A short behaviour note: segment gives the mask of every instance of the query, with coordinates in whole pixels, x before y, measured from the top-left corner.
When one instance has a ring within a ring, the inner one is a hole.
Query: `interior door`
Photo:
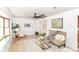
[[[47,30],[47,21],[46,20],[44,21],[40,21],[40,32],[46,32]]]

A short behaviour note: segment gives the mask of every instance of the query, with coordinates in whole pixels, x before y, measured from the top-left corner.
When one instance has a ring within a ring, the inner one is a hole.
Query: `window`
[[[8,36],[9,34],[9,19],[5,19],[5,36]]]
[[[10,35],[10,20],[7,18],[0,16],[0,40],[1,40],[6,37]]]
[[[0,17],[0,41],[2,39],[4,35],[3,32],[3,18]]]

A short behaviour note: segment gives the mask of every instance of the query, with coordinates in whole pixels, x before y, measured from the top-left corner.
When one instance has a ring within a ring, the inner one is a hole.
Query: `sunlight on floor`
[[[35,41],[36,41],[37,38],[24,38],[20,40],[19,40],[14,43],[12,43],[10,47],[9,52],[74,52],[74,51],[68,48],[64,47],[63,46],[59,48],[56,46],[52,44],[50,44],[51,48],[44,50],[43,50],[37,45]]]

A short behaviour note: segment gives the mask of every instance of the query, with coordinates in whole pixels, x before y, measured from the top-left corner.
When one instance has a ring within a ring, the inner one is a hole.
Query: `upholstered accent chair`
[[[59,31],[55,31],[51,30],[50,32],[49,39],[48,37],[49,42],[59,47],[64,45],[65,47],[66,36],[66,32]]]

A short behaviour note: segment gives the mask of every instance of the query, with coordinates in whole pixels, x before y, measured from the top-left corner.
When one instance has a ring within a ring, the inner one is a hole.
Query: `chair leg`
[[[64,46],[65,48],[65,43]]]

